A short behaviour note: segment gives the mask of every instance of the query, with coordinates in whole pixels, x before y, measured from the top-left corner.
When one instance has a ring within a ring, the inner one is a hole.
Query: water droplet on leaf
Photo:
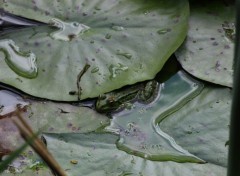
[[[99,71],[99,69],[100,68],[96,67],[92,69],[91,72],[91,73],[95,73]]]
[[[144,15],[148,15],[149,13],[149,11],[145,11],[144,14]]]
[[[105,38],[108,39],[110,39],[112,36],[110,34],[106,34]]]
[[[130,59],[132,58],[132,55],[129,53],[125,52],[117,51],[117,55],[124,56],[125,58]]]
[[[33,78],[37,77],[38,69],[37,70],[36,59],[36,55],[33,53],[29,51],[30,52],[25,52],[21,51],[19,47],[16,45],[14,41],[10,40],[1,40],[0,43],[0,51],[2,51],[5,55],[5,60],[9,67],[17,74],[23,77],[28,78]]]
[[[124,27],[120,26],[112,26],[112,29],[116,31],[123,31],[124,29]]]
[[[100,7],[96,7],[93,9],[97,10],[101,10],[101,8]]]
[[[109,67],[109,70],[111,74],[110,77],[111,78],[115,78],[117,75],[118,74],[123,71],[129,70],[128,69],[128,67],[123,65],[119,63],[118,65],[112,65],[112,63]]]
[[[167,28],[163,28],[165,29],[161,29],[156,32],[160,35],[165,34],[171,31],[171,29]]]

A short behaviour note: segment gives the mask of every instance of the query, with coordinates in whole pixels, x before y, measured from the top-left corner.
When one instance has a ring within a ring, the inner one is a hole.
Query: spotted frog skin
[[[149,103],[154,100],[158,92],[159,88],[159,84],[156,80],[152,80],[150,81],[144,82],[139,84],[128,87],[125,88],[120,90],[116,90],[112,92],[101,95],[98,98],[95,105],[97,111],[103,113],[107,113],[123,109],[125,107],[126,103],[132,103],[135,101],[137,101],[141,103]]]

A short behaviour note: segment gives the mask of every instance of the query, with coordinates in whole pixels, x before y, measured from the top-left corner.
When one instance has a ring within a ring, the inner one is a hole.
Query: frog
[[[157,96],[160,88],[160,84],[157,81],[153,80],[151,81],[149,81],[145,83],[143,89],[140,89],[138,93],[138,102],[142,103],[143,104],[148,104],[152,102]]]
[[[226,23],[222,24],[222,27],[225,33],[226,37],[232,41],[233,43],[235,40],[236,32],[235,28],[235,24],[234,23],[230,23],[224,22]]]
[[[149,81],[143,82],[117,90],[104,94],[100,95],[96,101],[95,106],[97,112],[104,113],[109,113],[119,111],[123,109],[127,106],[129,107],[129,103],[133,103],[137,101],[140,103],[144,103],[145,104],[149,103],[154,100],[159,90],[159,83],[155,80],[151,80]]]

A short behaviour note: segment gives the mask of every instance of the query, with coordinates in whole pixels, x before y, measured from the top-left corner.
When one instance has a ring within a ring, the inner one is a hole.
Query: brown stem
[[[35,139],[31,142],[29,142],[29,144],[35,151],[35,152],[39,154],[46,163],[57,175],[62,176],[67,176],[65,172],[57,162],[47,149],[40,139],[36,138],[33,138]],[[23,118],[20,114],[18,111],[15,115],[19,118],[13,117],[12,120],[19,130],[24,139],[27,141],[31,140],[35,135],[32,129]]]

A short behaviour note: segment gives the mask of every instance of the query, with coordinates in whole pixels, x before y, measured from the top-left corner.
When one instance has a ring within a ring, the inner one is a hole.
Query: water
[[[132,58],[132,54],[125,52],[117,51],[117,55],[124,56],[125,58],[130,59]]]
[[[111,75],[110,74],[110,78],[114,78],[119,74],[124,71],[128,70],[128,67],[123,65],[119,63],[120,64],[116,65],[111,64],[109,67],[109,71]]]
[[[120,26],[112,26],[112,29],[116,31],[123,31],[124,29],[124,27]]]
[[[91,73],[95,73],[99,71],[99,69],[100,68],[96,67],[92,69],[91,72]]]
[[[190,153],[177,144],[173,138],[160,129],[159,123],[163,120],[168,117],[168,114],[174,112],[181,107],[191,99],[196,96],[201,92],[203,85],[187,76],[181,72],[180,72],[174,76],[166,82],[164,83],[164,87],[159,88],[158,94],[155,99],[149,104],[142,104],[138,102],[134,102],[134,108],[129,110],[125,109],[126,110],[112,115],[113,120],[109,126],[105,128],[106,131],[114,133],[120,135],[120,139],[118,140],[117,145],[118,149],[122,150],[130,154],[142,157],[143,158],[155,161],[168,161],[185,162],[204,163],[204,161]],[[192,86],[193,82],[196,86]]]
[[[56,31],[51,33],[50,36],[54,39],[66,41],[70,41],[74,39],[74,38],[78,38],[81,34],[83,34],[91,28],[83,24],[76,22],[65,22],[55,18],[52,18],[49,23],[53,26],[54,26],[60,29]]]
[[[111,37],[111,34],[106,34],[105,38],[107,39],[111,39],[112,35]]]
[[[99,11],[100,10],[102,9],[99,7],[94,7],[94,9]]]
[[[161,29],[156,32],[160,35],[161,35],[165,34],[171,31],[170,29],[166,28],[162,29]]]
[[[3,116],[8,114],[16,110],[17,106],[19,108],[23,108],[25,106],[29,104],[29,103],[25,101],[19,96],[10,92],[11,91],[4,90],[0,90],[0,116]]]
[[[0,52],[3,52],[5,56],[5,58],[4,58],[7,64],[14,72],[20,76],[27,78],[36,78],[38,73],[38,71],[36,61],[36,55],[30,51],[26,52],[21,51],[19,47],[16,45],[14,41],[5,39],[7,40],[0,40]]]

